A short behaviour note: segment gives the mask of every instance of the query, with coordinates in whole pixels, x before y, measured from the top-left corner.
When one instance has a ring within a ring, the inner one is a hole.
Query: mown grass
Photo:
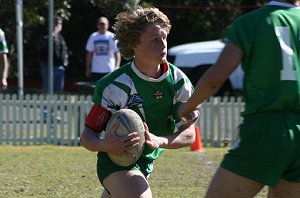
[[[15,147],[11,146],[0,146],[0,198],[12,197],[15,198],[39,197],[48,198],[74,198],[94,198],[99,197],[103,189],[98,180],[96,174],[96,153],[90,152],[81,147],[43,146],[28,146],[24,147],[20,146]],[[155,163],[154,171],[149,180],[152,190],[154,198],[200,198],[204,197],[205,192],[212,176],[215,170],[227,149],[207,149],[203,152],[191,152],[188,147],[183,149],[171,150],[166,151]],[[265,197],[265,190],[256,197]]]

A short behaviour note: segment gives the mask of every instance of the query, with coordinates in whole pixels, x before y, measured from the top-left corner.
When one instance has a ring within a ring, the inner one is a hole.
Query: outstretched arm
[[[204,101],[215,93],[230,75],[238,66],[243,56],[243,51],[236,45],[232,43],[228,43],[223,50],[218,59],[216,63],[201,77],[196,86],[195,91],[187,103],[183,104],[182,105],[179,110],[179,116],[184,119],[190,113],[195,110],[200,108],[200,106]]]
[[[150,148],[155,149],[159,148],[174,149],[190,146],[195,140],[195,128],[193,122],[195,121],[188,121],[188,122],[180,127],[179,128],[176,132],[170,135],[166,136],[157,136],[150,132],[146,124],[145,125],[146,133],[145,131],[145,136],[146,142]]]

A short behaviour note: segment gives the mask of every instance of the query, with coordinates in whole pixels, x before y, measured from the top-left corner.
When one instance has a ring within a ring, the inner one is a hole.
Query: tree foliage
[[[222,38],[223,32],[226,27],[240,12],[239,8],[235,6],[239,4],[232,0],[212,1],[187,0],[183,2],[179,0],[174,1],[170,0],[153,0],[152,2],[153,6],[157,7],[165,13],[170,19],[173,25],[173,27],[169,36],[169,46],[178,45],[176,44],[182,43],[200,41],[213,39],[217,39]]]
[[[47,31],[48,7],[48,1],[32,0],[23,0],[23,10],[22,14],[23,18],[23,34],[24,56],[24,75],[35,75],[39,70],[39,53],[38,49],[39,43],[38,38]],[[17,26],[16,17],[16,0],[0,0],[0,18],[5,20],[0,20],[0,28],[4,30],[6,37],[10,50],[10,77],[15,77],[17,72],[16,59],[16,24]],[[70,4],[69,4],[71,0],[64,0],[55,2],[54,6],[55,13],[65,19],[69,18],[71,13],[69,12]]]
[[[264,0],[242,0],[238,1],[234,0],[168,0],[79,0],[54,0],[54,14],[60,16],[64,19],[63,34],[70,49],[70,65],[67,71],[67,78],[84,78],[85,46],[88,37],[92,32],[96,31],[96,22],[99,16],[107,16],[113,25],[115,16],[120,12],[138,6],[156,6],[170,18],[172,24],[172,28],[168,38],[168,47],[184,43],[222,38],[227,26],[237,17],[241,14],[252,10],[263,4]],[[48,31],[48,1],[34,0],[23,0],[24,40],[24,64],[25,78],[33,76],[38,78],[40,65],[39,53],[40,37]],[[15,0],[0,0],[0,26],[5,32],[11,51],[10,58],[13,71],[11,73],[16,74],[17,70],[15,59],[16,33],[16,21]]]

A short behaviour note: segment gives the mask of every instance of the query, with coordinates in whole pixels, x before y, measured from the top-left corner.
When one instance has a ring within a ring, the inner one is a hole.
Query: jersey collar
[[[275,6],[280,6],[285,7],[292,8],[299,7],[297,6],[292,4],[281,2],[275,1],[271,1],[266,5]]]
[[[164,65],[164,72],[160,77],[156,79],[146,76],[139,71],[136,67],[134,63],[134,61],[132,61],[131,66],[132,70],[141,78],[147,81],[154,82],[159,82],[163,80],[167,77],[168,73],[168,67],[167,63],[165,64]]]

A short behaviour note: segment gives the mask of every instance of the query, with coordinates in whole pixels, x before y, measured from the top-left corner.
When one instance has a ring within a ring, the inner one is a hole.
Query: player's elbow
[[[195,131],[192,129],[191,128],[187,129],[187,130],[182,137],[183,137],[183,141],[182,142],[184,146],[190,146],[194,143],[195,139]]]
[[[195,133],[192,134],[188,135],[187,136],[186,138],[187,142],[186,140],[187,145],[185,146],[190,146],[194,143],[195,139],[195,134],[194,136]]]
[[[80,136],[80,141],[79,139],[80,143],[80,147],[81,146],[89,150],[91,149],[88,149],[88,145],[86,135],[87,134],[83,131]]]
[[[81,146],[90,151],[95,152],[100,150],[93,144],[95,144],[93,140],[93,137],[85,130],[81,133],[80,138],[80,146]]]

